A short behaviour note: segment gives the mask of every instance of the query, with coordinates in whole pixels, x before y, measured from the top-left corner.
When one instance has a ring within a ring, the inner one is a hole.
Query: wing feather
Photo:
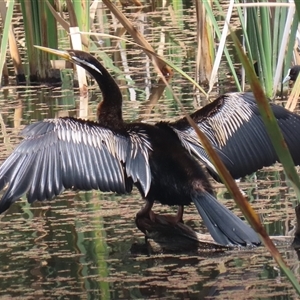
[[[132,183],[139,182],[145,194],[149,191],[151,180],[151,174],[148,159],[151,146],[144,132],[137,130],[131,130],[119,133],[103,127],[93,122],[70,118],[62,118],[51,120],[46,120],[27,126],[22,133],[25,137],[20,144],[0,167],[0,189],[7,188],[0,202],[0,213],[4,211],[21,196],[26,193],[29,202],[47,200],[59,195],[63,190],[72,188],[84,190],[99,189],[103,191],[110,191],[120,193],[130,192],[132,188]]]
[[[252,173],[265,166],[269,166],[278,161],[278,158],[267,133],[253,94],[251,93],[230,93],[222,96],[213,102],[194,113],[191,116],[198,126],[207,136],[224,163],[234,178],[238,178]],[[294,114],[280,106],[271,104],[272,109],[282,131],[286,142],[296,165],[300,164],[300,140],[296,135],[300,130],[300,116]],[[170,124],[179,137],[185,147],[209,168],[217,178],[218,176],[208,156],[200,142],[195,131],[188,123],[185,118]]]

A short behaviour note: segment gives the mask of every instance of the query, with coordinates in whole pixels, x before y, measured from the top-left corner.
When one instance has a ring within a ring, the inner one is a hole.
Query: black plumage
[[[118,86],[104,67],[91,55],[81,51],[60,51],[47,49],[85,68],[96,80],[103,94],[103,99],[98,108],[98,122],[86,121],[73,118],[64,118],[45,120],[27,126],[22,132],[24,139],[20,144],[0,167],[0,189],[6,188],[0,203],[0,213],[8,209],[10,205],[26,192],[28,202],[48,200],[71,188],[83,190],[99,189],[103,191],[112,191],[120,194],[129,193],[134,185],[138,188],[146,203],[145,207],[138,212],[137,218],[151,216],[151,209],[155,200],[163,204],[184,206],[194,202],[208,229],[213,237],[218,243],[244,245],[248,244],[259,245],[260,241],[252,229],[216,200],[211,186],[204,171],[194,156],[203,162],[210,172],[217,177],[215,170],[195,133],[185,118],[172,123],[162,122],[152,125],[141,123],[125,123],[122,118],[122,97]],[[225,95],[191,115],[200,128],[205,132],[226,165],[235,178],[249,174],[264,166],[274,163],[277,158],[265,130],[252,94],[248,93],[234,93]],[[273,110],[279,122],[296,163],[298,164],[300,155],[296,154],[300,145],[300,141],[295,138],[296,129],[300,128],[300,117],[280,107],[273,105]],[[183,210],[181,209],[175,221],[181,220]]]
[[[269,166],[278,161],[278,158],[267,133],[253,94],[254,93],[230,93],[221,96],[213,102],[192,114],[192,118],[207,136],[229,171],[235,179],[248,175],[265,166]],[[272,109],[293,158],[295,165],[300,165],[300,139],[297,134],[300,128],[300,116],[287,110],[281,106],[270,103]],[[174,127],[179,137],[187,148],[206,165],[210,173],[216,178],[219,178],[214,168],[211,164],[208,156],[202,147],[194,130],[188,123],[185,118],[170,124],[170,126]]]
[[[293,66],[293,67],[289,69],[287,74],[283,80],[282,84],[283,83],[290,81],[295,82],[299,74],[300,70],[300,65],[297,65]]]

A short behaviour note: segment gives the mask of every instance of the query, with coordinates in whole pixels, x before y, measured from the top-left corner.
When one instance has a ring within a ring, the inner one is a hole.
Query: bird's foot
[[[155,223],[156,217],[157,216],[152,210],[147,213],[149,214],[145,214],[141,215],[138,213],[136,214],[135,223],[138,229],[144,233],[146,236],[146,232],[145,225],[144,227],[145,222]]]
[[[183,206],[179,206],[178,210],[176,215],[164,215],[156,214],[150,209],[151,210],[148,209],[149,205],[145,204],[147,205],[139,211],[136,216],[135,221],[137,228],[141,231],[146,235],[146,228],[152,227],[159,224],[160,225],[175,226],[179,223],[184,223],[183,220],[183,214],[184,210]],[[147,208],[145,207],[148,206]]]
[[[140,211],[137,212],[136,216],[135,221],[137,228],[143,232],[145,235],[146,233],[145,227],[141,224],[145,223],[142,221],[146,219],[154,222],[155,222],[155,214],[152,210],[153,203],[147,201],[144,207],[141,208]]]

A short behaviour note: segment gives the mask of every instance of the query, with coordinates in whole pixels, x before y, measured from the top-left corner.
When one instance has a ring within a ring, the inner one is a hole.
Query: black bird
[[[288,72],[286,76],[283,80],[282,83],[284,84],[286,82],[290,81],[295,82],[299,74],[300,70],[300,65],[296,65],[294,66],[288,70]]]
[[[239,218],[217,201],[205,172],[192,154],[206,165],[210,173],[217,177],[216,172],[194,131],[185,118],[172,123],[162,122],[152,125],[141,123],[125,123],[122,118],[122,96],[116,83],[101,63],[88,53],[74,50],[62,51],[44,48],[44,50],[54,53],[86,69],[96,80],[102,92],[103,98],[98,107],[97,122],[88,121],[72,118],[49,119],[29,125],[22,132],[24,139],[20,144],[0,167],[0,189],[6,188],[0,203],[0,214],[8,209],[13,202],[26,193],[28,202],[48,200],[53,198],[68,189],[112,191],[121,194],[130,192],[135,184],[147,204],[137,214],[137,218],[151,216],[151,211],[154,201],[169,205],[179,205],[179,211],[174,221],[181,221],[183,212],[183,206],[194,203],[213,238],[220,244],[259,245],[260,242],[255,232]],[[200,128],[205,132],[231,173],[236,178],[249,174],[264,166],[273,164],[277,159],[260,117],[253,95],[249,93],[234,93],[224,95],[191,115]],[[272,105],[296,164],[300,164],[298,150],[300,146],[300,140],[295,139],[295,135],[300,126],[300,117],[279,106]]]
[[[97,114],[98,118],[97,122],[87,121],[71,118],[62,118],[41,121],[27,126],[22,133],[25,138],[7,159],[0,168],[0,189],[7,187],[0,202],[0,214],[21,196],[26,193],[28,202],[50,199],[62,193],[64,189],[75,189],[84,190],[99,189],[103,191],[111,191],[121,194],[130,192],[134,184],[146,201],[146,206],[137,213],[137,219],[147,216],[151,217],[151,210],[154,200],[164,204],[181,206],[176,221],[181,221],[183,211],[182,207],[194,202],[205,223],[214,239],[221,244],[259,245],[260,241],[254,231],[240,219],[217,201],[213,194],[212,188],[206,176],[199,163],[188,152],[196,141],[192,136],[185,142],[187,149],[183,146],[185,134],[189,134],[186,121],[182,120],[173,126],[164,122],[151,125],[140,123],[125,123],[122,118],[122,97],[118,86],[104,67],[91,55],[81,51],[51,51],[83,67],[96,79],[102,92],[103,99],[98,108]],[[196,146],[201,152],[201,147],[197,141]],[[179,138],[177,130],[181,130]]]

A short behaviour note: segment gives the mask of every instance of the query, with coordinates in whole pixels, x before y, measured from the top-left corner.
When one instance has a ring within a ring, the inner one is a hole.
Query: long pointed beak
[[[290,79],[290,70],[289,68],[288,73],[284,79],[283,78],[282,84],[283,84],[289,81]]]
[[[40,46],[35,45],[33,46],[41,50],[58,56],[63,58],[64,59],[70,61],[72,61],[71,55],[66,51],[53,49],[51,48]]]

